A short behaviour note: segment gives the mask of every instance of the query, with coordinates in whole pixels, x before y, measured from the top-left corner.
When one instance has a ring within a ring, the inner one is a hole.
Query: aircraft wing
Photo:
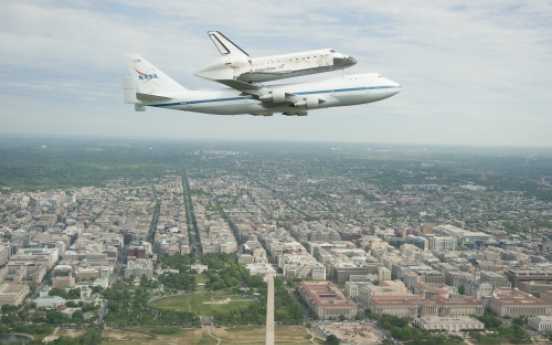
[[[268,92],[268,88],[263,85],[259,84],[252,84],[235,80],[216,80],[220,83],[242,92],[248,94],[255,96],[259,96],[259,97]]]
[[[274,90],[272,88],[259,84],[252,84],[234,80],[218,80],[218,82],[242,92],[243,94],[251,95],[255,98],[263,102],[265,108],[268,108],[284,104],[295,104],[301,97],[289,92]]]

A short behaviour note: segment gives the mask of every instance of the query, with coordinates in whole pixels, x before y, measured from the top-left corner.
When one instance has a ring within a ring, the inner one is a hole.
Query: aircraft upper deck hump
[[[208,33],[211,39],[221,54],[222,55],[244,55],[245,57],[249,57],[249,54],[248,54],[238,46],[225,36],[221,33],[217,31],[209,31]]]

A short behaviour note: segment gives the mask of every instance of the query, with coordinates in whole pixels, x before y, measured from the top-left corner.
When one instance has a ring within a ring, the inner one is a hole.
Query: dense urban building
[[[301,282],[299,289],[299,293],[301,296],[307,303],[310,309],[321,319],[327,319],[332,318],[337,319],[341,317],[341,316],[347,319],[353,319],[357,313],[357,305],[345,297],[341,292],[333,283],[324,281],[320,282],[314,281],[310,282]]]
[[[450,157],[424,152],[419,162],[410,157],[421,153],[364,149],[346,153],[363,159],[349,159],[335,148],[320,156],[280,152],[267,158],[253,147],[249,150],[197,149],[179,151],[176,165],[162,170],[153,178],[113,179],[89,187],[27,192],[5,189],[0,194],[0,299],[3,304],[21,305],[33,286],[40,286],[39,298],[26,300],[40,308],[69,309],[68,314],[88,303],[105,305],[99,287],[109,288],[121,277],[130,285],[149,285],[159,295],[171,293],[192,274],[200,274],[201,289],[211,289],[217,279],[228,279],[217,275],[220,269],[208,267],[202,254],[224,254],[215,257],[235,261],[239,278],[230,287],[237,293],[258,293],[257,288],[248,286],[242,274],[268,276],[276,273],[292,286],[299,285],[298,293],[320,319],[355,319],[360,306],[376,315],[392,315],[415,319],[414,325],[424,329],[454,332],[482,328],[482,323],[468,316],[482,316],[486,307],[502,318],[530,317],[529,326],[539,331],[550,330],[552,310],[551,218],[552,202],[541,199],[551,187],[547,176],[518,177],[510,180],[497,169],[484,168],[486,161],[470,165]],[[185,263],[176,269],[165,264],[169,254]],[[51,294],[80,294],[79,298],[67,299]],[[526,191],[517,191],[524,183],[533,186]],[[516,182],[511,189],[505,180]]]
[[[420,328],[428,330],[456,332],[466,330],[480,330],[484,329],[484,323],[476,319],[467,316],[449,317],[427,316],[414,319],[413,324]]]
[[[28,285],[24,284],[11,284],[7,283],[9,284],[4,284],[0,285],[0,305],[6,304],[9,305],[16,306],[22,303],[24,298],[29,293],[29,289]]]

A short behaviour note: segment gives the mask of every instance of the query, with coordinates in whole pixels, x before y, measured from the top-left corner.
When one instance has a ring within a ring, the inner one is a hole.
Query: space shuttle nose
[[[354,57],[346,55],[342,55],[341,57],[335,57],[334,60],[334,65],[342,68],[346,68],[354,65],[358,62],[357,61]]]

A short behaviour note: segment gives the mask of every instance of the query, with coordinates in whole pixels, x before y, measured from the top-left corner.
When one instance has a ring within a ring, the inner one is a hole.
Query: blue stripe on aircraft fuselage
[[[172,103],[156,104],[152,104],[148,106],[156,107],[165,107],[196,104],[207,103],[223,102],[228,101],[236,101],[240,100],[251,99],[253,96],[242,96],[238,97],[221,98],[211,99],[189,101],[185,101]],[[296,95],[307,95],[312,94],[331,93],[335,93],[357,91],[375,90],[382,89],[400,88],[403,86],[373,86],[371,87],[360,87],[354,88],[334,89],[311,91],[299,92],[293,93]]]
[[[220,102],[228,101],[241,100],[250,99],[253,97],[251,96],[243,96],[239,97],[222,98],[212,99],[198,100],[190,101],[186,101],[173,103],[159,104],[153,104],[149,106],[161,107],[174,106],[182,105],[199,104],[203,103]]]
[[[333,89],[313,91],[298,92],[293,94],[300,95],[304,95],[322,93],[334,93],[345,92],[358,91],[375,90],[380,89],[399,88],[403,86],[374,86],[372,87],[361,87],[355,88]]]

